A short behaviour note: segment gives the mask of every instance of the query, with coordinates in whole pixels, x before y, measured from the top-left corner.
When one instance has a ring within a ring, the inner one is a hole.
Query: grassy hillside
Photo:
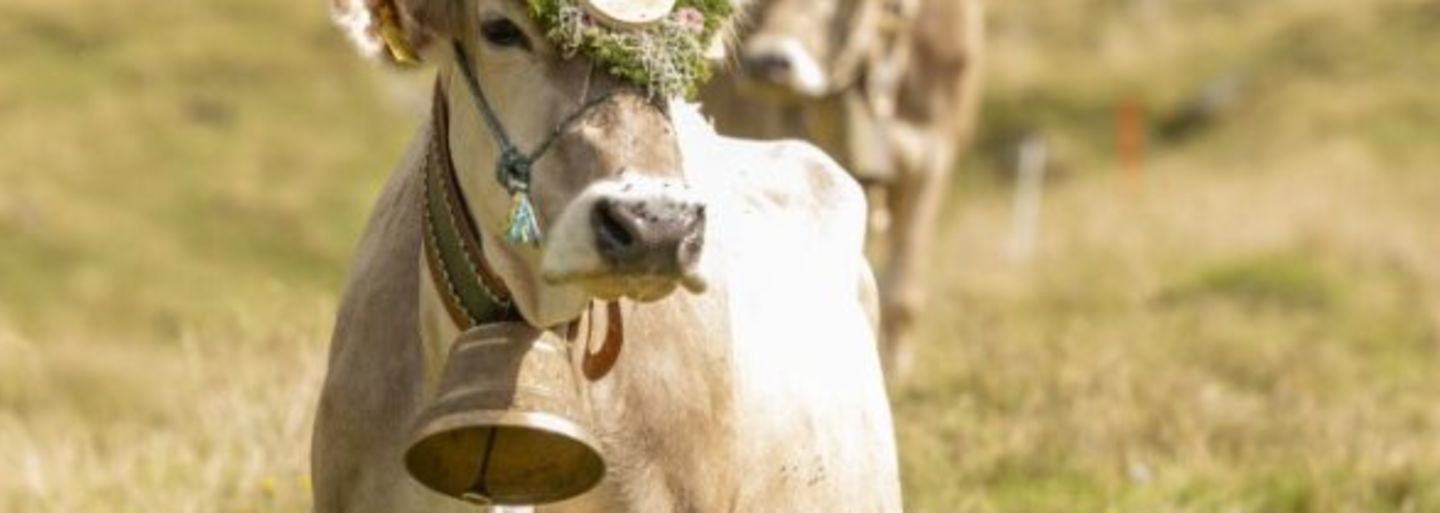
[[[936,286],[917,378],[895,394],[908,509],[919,512],[1440,512],[1440,201],[1440,105],[1432,91],[1440,72],[1440,4],[1432,0],[1136,0],[992,1],[990,75],[981,141],[963,168],[936,251]],[[406,94],[420,78],[396,79],[358,60],[327,21],[324,2],[9,0],[0,11],[0,260],[0,451],[11,461],[0,475],[0,511],[305,511],[309,422],[336,295],[365,211],[414,124]],[[1007,259],[1013,142],[1027,132],[1044,137],[1054,153],[1035,256],[1024,262]],[[1122,174],[1115,159],[1114,108],[1128,100],[1150,121],[1142,176]],[[1195,109],[1207,92],[1226,92],[1214,108]]]
[[[949,214],[949,230],[938,251],[942,287],[926,327],[929,341],[919,379],[898,400],[909,504],[915,511],[1120,511],[1269,512],[1440,511],[1440,373],[1440,171],[1433,136],[1440,127],[1440,106],[1430,85],[1440,76],[1440,4],[1433,2],[1006,2],[992,4],[993,49],[984,134]],[[1056,155],[1036,256],[1026,263],[1013,262],[1004,251],[1011,224],[1010,182],[994,168],[1006,162],[1016,136],[1039,133]],[[1129,98],[1150,122],[1142,177],[1127,175],[1115,159],[1115,108]],[[1183,130],[1174,128],[1205,90],[1227,83],[1233,93],[1204,122]]]
[[[0,447],[12,460],[0,474],[0,511],[304,511],[308,426],[340,278],[369,203],[414,123],[388,98],[382,76],[358,59],[328,23],[324,2],[249,1],[195,2],[115,2],[79,0],[13,0],[0,7],[0,153]]]

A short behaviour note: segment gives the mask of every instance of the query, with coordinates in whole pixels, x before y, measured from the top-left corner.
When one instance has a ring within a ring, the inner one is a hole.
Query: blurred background
[[[893,392],[909,512],[1440,512],[1440,142],[1440,0],[997,0],[990,3],[988,77],[978,142],[961,163],[935,248],[934,291],[914,380]],[[307,510],[309,426],[338,292],[366,212],[417,123],[428,72],[395,75],[361,60],[328,21],[327,2],[283,0],[128,2],[111,0],[5,0],[0,10],[0,292],[0,511],[226,512]]]

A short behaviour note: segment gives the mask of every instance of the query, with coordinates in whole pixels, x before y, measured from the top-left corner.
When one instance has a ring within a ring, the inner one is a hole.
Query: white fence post
[[[1048,158],[1048,146],[1042,136],[1033,133],[1026,136],[1019,145],[1017,163],[1017,179],[1012,214],[1012,226],[1007,248],[1007,254],[1012,261],[1023,262],[1032,258],[1040,228],[1040,217],[1043,199],[1044,174]]]

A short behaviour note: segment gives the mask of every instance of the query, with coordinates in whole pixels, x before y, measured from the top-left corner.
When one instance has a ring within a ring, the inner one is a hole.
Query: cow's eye
[[[499,18],[485,21],[481,25],[481,33],[489,43],[501,47],[516,47],[530,49],[529,41],[522,29],[508,19]]]

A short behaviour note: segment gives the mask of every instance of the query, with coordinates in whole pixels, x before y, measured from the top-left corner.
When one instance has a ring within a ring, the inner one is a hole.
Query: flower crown
[[[628,24],[607,18],[607,3],[600,0],[527,0],[531,16],[538,22],[548,38],[559,47],[566,57],[585,55],[614,75],[628,82],[645,87],[653,94],[694,98],[700,86],[712,75],[711,62],[704,53],[733,11],[731,0],[674,0],[673,8],[657,15],[658,19],[645,23]]]

